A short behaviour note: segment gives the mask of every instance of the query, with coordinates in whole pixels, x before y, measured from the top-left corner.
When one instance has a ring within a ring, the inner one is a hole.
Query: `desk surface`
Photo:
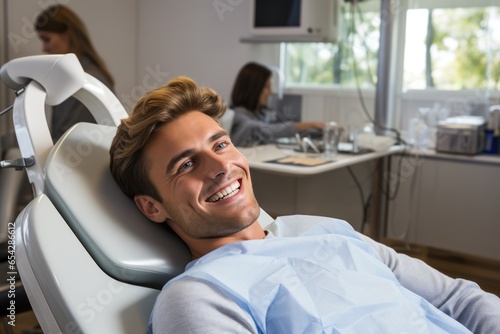
[[[500,165],[500,155],[482,154],[471,155],[437,152],[431,149],[423,150],[409,149],[406,153],[410,155],[421,155],[422,157],[434,159],[446,160],[453,161],[474,163],[485,164],[489,164]]]
[[[335,161],[327,162],[323,164],[314,166],[307,166],[293,165],[271,162],[270,161],[290,156],[313,157],[321,158],[321,155],[299,153],[292,150],[278,148],[274,145],[264,145],[247,148],[238,148],[243,155],[248,159],[250,168],[269,172],[283,175],[304,176],[321,173],[380,158],[389,155],[403,152],[405,146],[392,146],[383,150],[361,154],[343,154],[339,153]]]

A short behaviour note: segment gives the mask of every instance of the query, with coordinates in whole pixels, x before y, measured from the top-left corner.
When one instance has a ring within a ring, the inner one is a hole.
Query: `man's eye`
[[[186,162],[182,164],[179,168],[179,171],[183,171],[190,168],[191,166],[192,168],[193,162],[191,161],[186,161]]]
[[[228,142],[223,142],[219,143],[216,147],[216,149],[222,149],[228,146],[229,145]]]

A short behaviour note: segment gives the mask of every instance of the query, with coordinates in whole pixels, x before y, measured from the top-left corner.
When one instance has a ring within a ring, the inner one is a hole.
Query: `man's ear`
[[[149,219],[153,221],[158,223],[162,223],[166,221],[169,217],[168,213],[164,209],[163,205],[151,197],[147,195],[136,195],[134,198],[134,202],[141,212]]]

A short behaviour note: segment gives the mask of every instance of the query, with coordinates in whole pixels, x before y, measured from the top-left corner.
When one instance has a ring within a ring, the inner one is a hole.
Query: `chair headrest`
[[[230,109],[228,108],[221,118],[219,120],[223,129],[230,135],[233,122],[235,115],[235,113],[233,109]]]
[[[7,86],[15,90],[23,87],[32,80],[38,82],[47,91],[46,103],[50,105],[56,105],[61,103],[80,89],[81,89],[85,81],[84,71],[75,54],[70,53],[62,55],[40,55],[18,58],[10,61],[2,66],[0,70],[0,76]]]

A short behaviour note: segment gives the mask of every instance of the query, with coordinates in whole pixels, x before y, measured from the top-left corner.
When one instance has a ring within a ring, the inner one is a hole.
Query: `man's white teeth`
[[[207,200],[210,202],[216,202],[222,199],[231,197],[238,193],[240,187],[239,182],[238,183],[237,181],[232,184],[218,192],[212,196]]]

